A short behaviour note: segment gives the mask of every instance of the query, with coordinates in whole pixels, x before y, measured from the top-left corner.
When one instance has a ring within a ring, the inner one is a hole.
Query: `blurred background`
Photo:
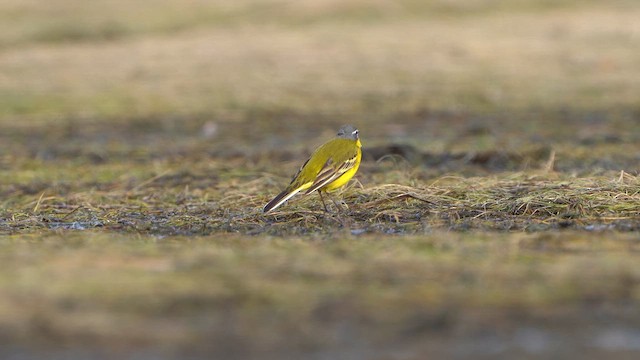
[[[403,139],[435,153],[454,148],[460,143],[460,131],[497,135],[501,139],[472,144],[476,146],[518,147],[542,139],[519,135],[522,131],[556,141],[568,136],[591,139],[637,122],[640,88],[640,6],[634,0],[594,1],[495,0],[365,1],[312,0],[304,1],[264,0],[215,1],[200,0],[84,1],[1,0],[0,5],[0,125],[7,128],[48,126],[74,128],[81,133],[97,127],[104,138],[151,132],[199,134],[209,139],[233,137],[236,151],[293,148],[313,139],[312,147],[334,133],[338,125],[351,122],[359,126],[366,144]],[[120,129],[107,125],[121,123]]]

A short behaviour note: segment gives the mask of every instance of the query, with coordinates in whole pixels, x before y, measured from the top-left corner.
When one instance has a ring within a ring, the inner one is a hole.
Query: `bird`
[[[333,191],[345,185],[357,172],[361,161],[362,153],[358,129],[351,125],[345,125],[340,127],[335,138],[328,141],[316,149],[293,177],[289,185],[280,193],[265,205],[262,211],[266,214],[276,209],[296,194],[303,192],[307,195],[317,191],[323,204],[325,211],[329,212],[321,194]]]

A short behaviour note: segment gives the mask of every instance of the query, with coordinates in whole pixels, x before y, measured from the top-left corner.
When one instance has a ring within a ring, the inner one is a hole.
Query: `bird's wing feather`
[[[294,183],[298,178],[299,174],[302,172],[305,167],[309,162],[310,158],[309,157],[299,169],[293,177],[289,185],[290,187],[294,185]]]
[[[329,184],[338,178],[354,166],[356,161],[356,157],[353,157],[341,163],[336,167],[331,158],[329,159],[321,170],[311,186],[306,190],[305,194],[309,194]]]

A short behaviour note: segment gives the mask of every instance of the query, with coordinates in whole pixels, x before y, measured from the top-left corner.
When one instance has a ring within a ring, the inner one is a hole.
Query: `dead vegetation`
[[[343,199],[349,208],[333,209],[331,213],[325,213],[315,195],[295,198],[273,214],[263,215],[260,210],[275,187],[265,188],[265,181],[258,177],[246,182],[236,178],[218,179],[216,188],[199,187],[197,178],[207,183],[211,179],[202,173],[164,171],[143,181],[127,184],[105,184],[77,193],[72,189],[41,187],[31,190],[23,188],[22,200],[5,209],[0,229],[4,233],[28,232],[40,229],[86,229],[99,227],[108,230],[165,235],[176,234],[204,235],[221,232],[238,232],[255,235],[264,234],[276,235],[326,233],[341,229],[354,234],[371,233],[392,233],[413,234],[439,230],[498,230],[535,231],[565,229],[637,231],[640,224],[640,194],[638,178],[623,171],[616,177],[573,178],[556,174],[538,175],[515,173],[500,177],[478,178],[448,176],[426,180],[411,180],[412,185],[388,184],[373,186],[354,186],[334,196]],[[386,175],[403,177],[403,170],[396,170]],[[249,171],[244,177],[253,177]],[[12,192],[21,191],[14,187]]]

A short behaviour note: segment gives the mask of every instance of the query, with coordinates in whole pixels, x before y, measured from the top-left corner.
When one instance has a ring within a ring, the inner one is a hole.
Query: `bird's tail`
[[[265,214],[275,209],[302,190],[302,187],[292,190],[286,189],[264,206],[263,211]]]

